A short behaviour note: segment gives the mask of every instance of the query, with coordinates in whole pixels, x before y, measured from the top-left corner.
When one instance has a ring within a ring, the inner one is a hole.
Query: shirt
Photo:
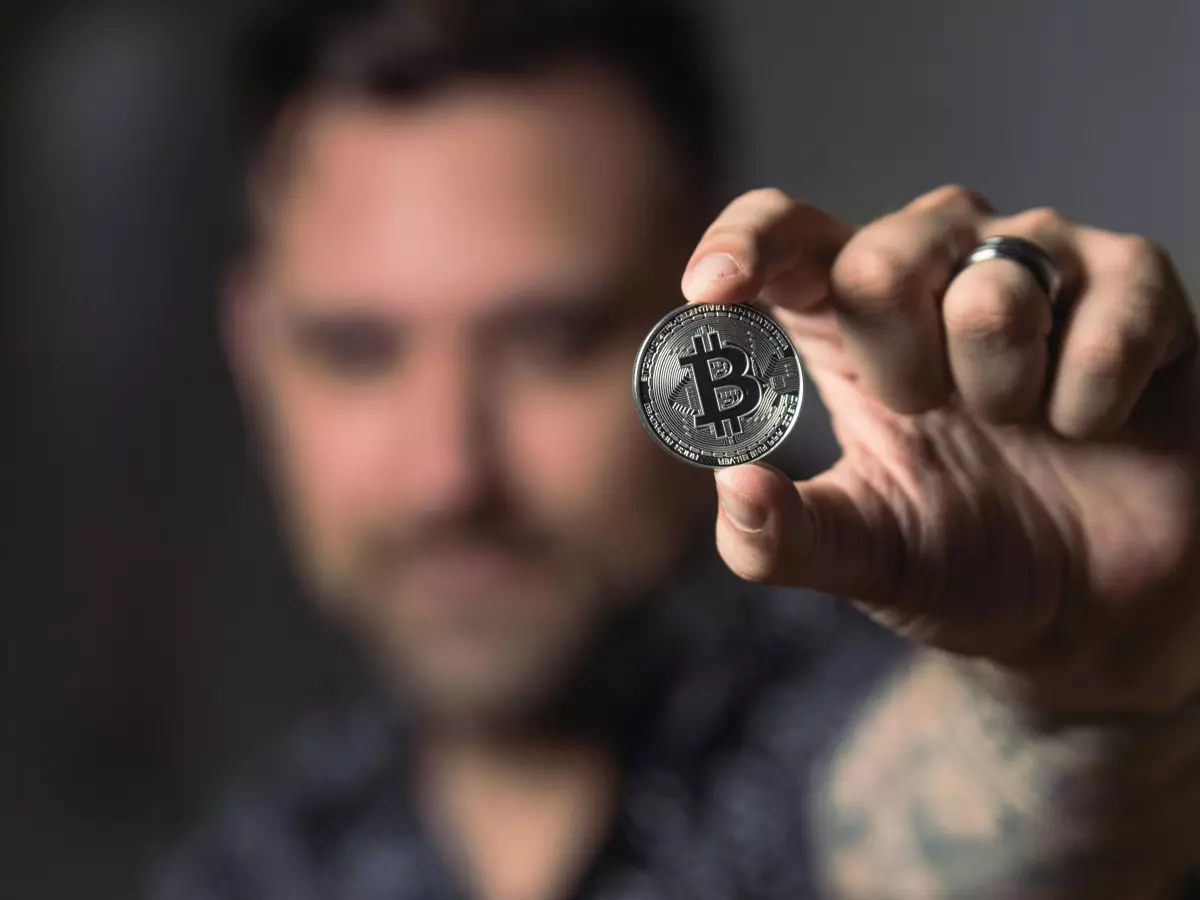
[[[775,900],[818,897],[812,866],[812,807],[838,739],[876,688],[910,651],[906,644],[835,599],[801,591],[767,590],[740,583],[722,569],[687,588],[670,590],[652,602],[640,644],[644,667],[626,666],[645,681],[631,685],[632,694],[650,698],[635,718],[624,759],[625,776],[616,821],[567,900]],[[396,704],[371,698],[319,715],[303,725],[252,769],[212,822],[166,867],[151,896],[159,900],[465,900],[470,896],[423,826],[411,798],[405,765],[409,728]]]

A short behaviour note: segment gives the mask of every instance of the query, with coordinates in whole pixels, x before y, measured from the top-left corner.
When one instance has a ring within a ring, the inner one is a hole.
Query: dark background
[[[0,700],[4,714],[0,776],[0,898],[129,897],[141,867],[206,806],[231,767],[305,708],[354,682],[351,655],[316,621],[290,579],[248,451],[216,342],[214,305],[232,198],[220,74],[225,40],[246,5],[227,0],[188,7],[168,4],[5,7],[0,13],[3,279],[5,427],[0,432],[6,500],[0,525]],[[736,115],[738,189],[775,184],[850,221],[864,222],[939,184],[955,181],[981,189],[1003,210],[1050,204],[1098,225],[1148,234],[1167,246],[1194,292],[1200,283],[1200,2],[813,2],[798,0],[710,0],[716,38]],[[799,472],[818,464],[832,452],[819,409],[808,407],[789,452]]]

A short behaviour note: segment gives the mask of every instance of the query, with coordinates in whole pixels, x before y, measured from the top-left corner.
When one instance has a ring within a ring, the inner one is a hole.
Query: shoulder
[[[399,761],[397,728],[376,703],[365,703],[312,715],[241,771],[210,816],[153,872],[149,896],[154,900],[234,900],[238,898],[308,900],[315,887],[314,868],[348,838],[364,818],[377,813],[373,807],[381,796],[395,798],[398,792],[374,790],[381,780],[389,779]]]

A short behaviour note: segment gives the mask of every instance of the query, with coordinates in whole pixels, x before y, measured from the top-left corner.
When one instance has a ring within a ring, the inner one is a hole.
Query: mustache
[[[529,560],[543,559],[556,554],[561,548],[552,531],[540,524],[507,509],[489,508],[472,511],[419,516],[396,516],[368,526],[356,542],[353,567],[361,578],[373,579],[400,570],[416,561],[467,548],[489,547]]]

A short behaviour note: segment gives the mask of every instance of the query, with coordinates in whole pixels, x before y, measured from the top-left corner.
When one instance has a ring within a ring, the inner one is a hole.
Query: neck
[[[550,900],[565,893],[602,841],[616,806],[618,774],[614,756],[597,745],[568,740],[505,737],[501,739],[441,735],[427,737],[419,754],[418,782],[425,805],[445,848],[455,857],[478,897],[488,900]]]

